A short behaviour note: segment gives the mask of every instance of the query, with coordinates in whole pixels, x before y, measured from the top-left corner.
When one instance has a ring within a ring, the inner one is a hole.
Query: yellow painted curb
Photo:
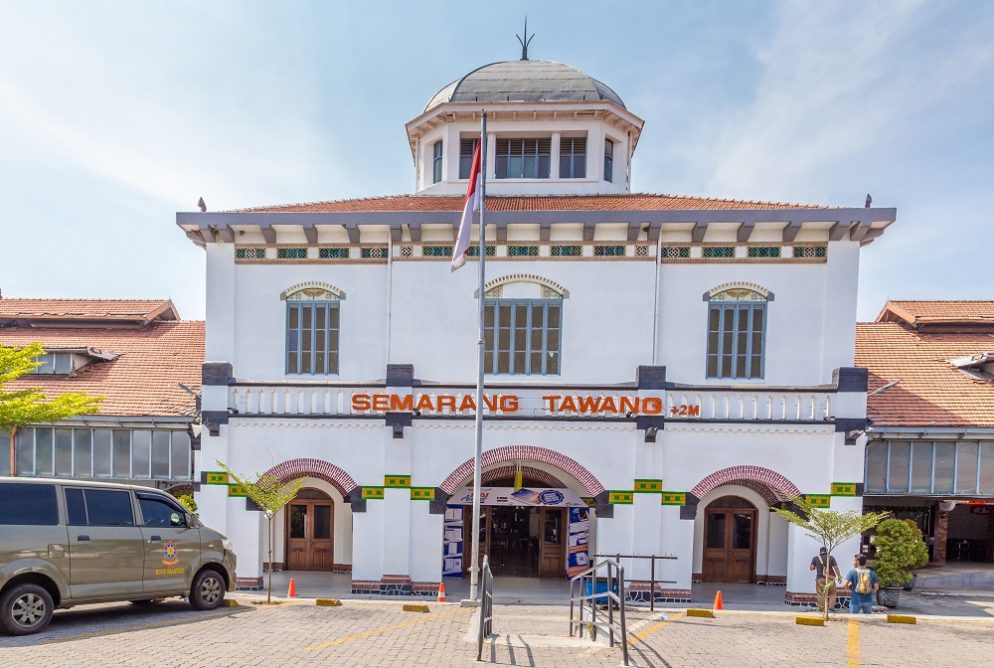
[[[687,609],[686,613],[687,617],[714,618],[715,616],[713,611],[705,609]]]
[[[820,626],[824,626],[824,619],[819,617],[801,616],[797,616],[795,619],[795,623],[798,625]]]
[[[231,608],[238,607],[239,605],[238,601],[233,599],[224,599],[221,604],[221,607]]]
[[[402,609],[406,612],[428,613],[431,611],[427,605],[419,604],[405,604]]]
[[[906,615],[888,614],[886,617],[886,621],[890,623],[907,624],[916,624],[918,619],[914,616]]]
[[[337,607],[342,605],[341,601],[337,599],[320,599],[316,599],[316,605],[324,607]]]

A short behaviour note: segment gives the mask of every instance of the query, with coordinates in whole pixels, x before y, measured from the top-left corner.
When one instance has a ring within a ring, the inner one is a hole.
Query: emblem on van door
[[[166,541],[163,545],[163,557],[161,561],[166,567],[171,568],[175,567],[179,563],[180,559],[177,555],[175,542],[171,541]]]

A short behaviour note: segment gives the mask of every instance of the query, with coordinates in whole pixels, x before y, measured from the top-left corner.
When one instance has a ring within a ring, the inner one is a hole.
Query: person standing
[[[854,568],[849,571],[845,577],[845,588],[850,591],[850,613],[855,614],[862,613],[871,614],[875,593],[879,587],[877,576],[875,572],[867,567],[867,556],[859,555]]]
[[[836,604],[836,579],[842,574],[834,557],[828,555],[827,548],[823,546],[819,549],[819,554],[812,558],[809,570],[816,571],[816,592],[818,609],[824,613],[827,599],[828,609],[833,610]],[[826,585],[827,579],[831,581],[826,593]]]

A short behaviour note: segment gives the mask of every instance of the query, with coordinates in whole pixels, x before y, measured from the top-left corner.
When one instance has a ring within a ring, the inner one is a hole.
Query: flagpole
[[[478,307],[479,311],[478,348],[478,371],[476,391],[475,434],[475,447],[473,485],[472,528],[470,600],[476,600],[478,595],[479,572],[480,524],[481,468],[484,403],[483,399],[485,364],[485,277],[486,239],[485,220],[487,157],[487,116],[484,111],[482,118],[480,148],[481,168],[479,177],[480,199],[479,226],[479,248]]]

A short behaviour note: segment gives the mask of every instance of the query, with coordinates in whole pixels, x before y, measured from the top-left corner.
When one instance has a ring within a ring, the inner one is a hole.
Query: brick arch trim
[[[482,455],[481,464],[484,469],[499,464],[530,461],[544,463],[555,467],[576,479],[583,487],[588,496],[596,496],[606,489],[592,473],[573,459],[561,453],[545,448],[534,446],[514,445],[501,447],[485,451]],[[450,495],[473,474],[473,459],[468,459],[449,474],[439,487]]]
[[[524,478],[531,479],[541,483],[550,487],[563,488],[567,486],[558,478],[552,474],[544,470],[529,466],[521,466],[521,470]],[[488,484],[497,479],[513,478],[516,471],[516,466],[512,464],[507,464],[482,472],[482,484]]]
[[[761,497],[767,505],[774,505],[780,501],[776,493],[764,484],[751,480],[740,479],[732,480],[721,485],[734,485],[744,487],[756,493]]]
[[[335,465],[323,460],[307,458],[300,458],[286,461],[271,468],[264,474],[274,476],[283,482],[287,482],[304,477],[313,477],[329,483],[345,498],[359,486],[346,471]]]
[[[692,493],[698,498],[702,498],[721,485],[732,484],[741,484],[745,481],[755,483],[764,488],[775,497],[776,501],[793,499],[801,494],[797,486],[788,479],[775,471],[763,467],[747,465],[741,465],[723,469],[710,474],[702,480],[692,489]]]

